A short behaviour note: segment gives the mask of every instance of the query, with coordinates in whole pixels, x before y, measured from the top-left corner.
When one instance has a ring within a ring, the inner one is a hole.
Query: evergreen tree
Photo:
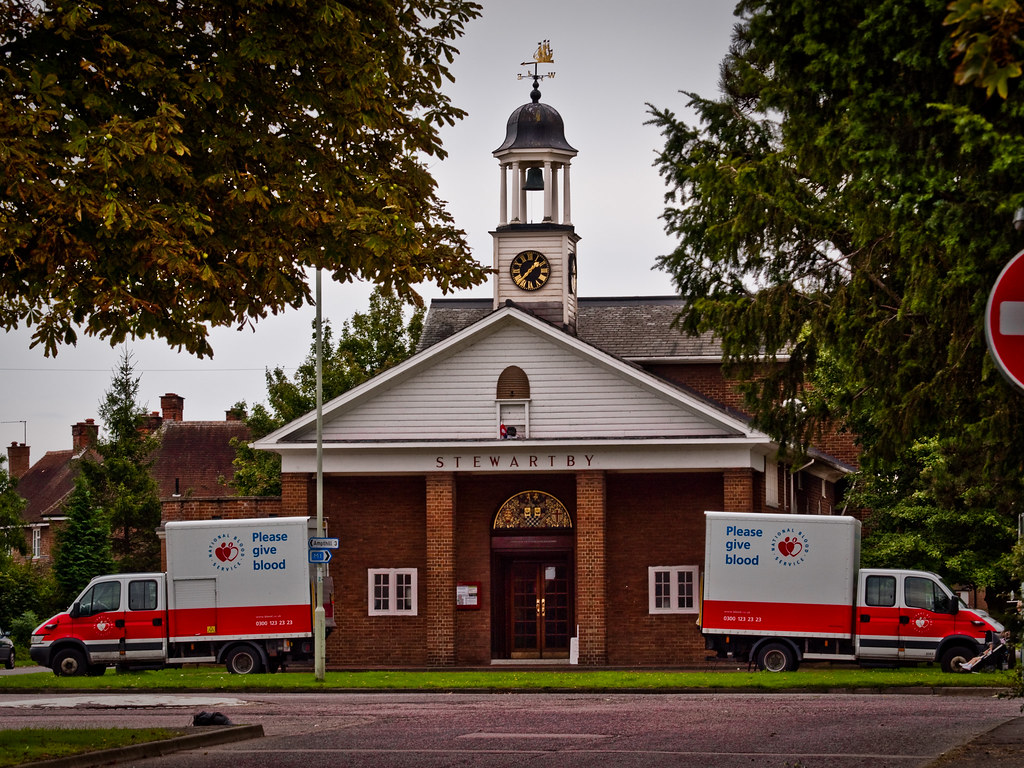
[[[111,531],[108,516],[92,496],[88,482],[81,474],[76,481],[75,487],[64,506],[66,522],[57,532],[56,550],[53,570],[63,599],[66,605],[74,599],[93,577],[114,572],[115,567],[111,547]]]
[[[1005,98],[987,98],[986,89],[959,84],[945,0],[852,0],[838,4],[808,0],[742,0],[731,50],[721,66],[723,95],[716,100],[689,94],[700,123],[690,127],[670,111],[652,108],[652,120],[666,138],[656,164],[669,185],[664,220],[680,245],[658,262],[672,274],[688,306],[681,321],[686,330],[718,333],[732,374],[746,379],[747,404],[757,424],[798,453],[835,424],[859,435],[863,451],[858,487],[870,494],[878,535],[866,541],[867,553],[894,532],[929,538],[926,547],[902,546],[899,565],[949,565],[957,581],[1008,589],[1007,554],[1016,538],[1017,516],[1024,493],[1024,414],[1020,395],[997,373],[986,350],[983,317],[988,294],[1001,268],[1024,244],[1024,236],[1010,226],[1013,211],[1024,203],[1024,94],[1012,78],[989,80]],[[883,492],[892,480],[910,497]]]
[[[0,455],[0,567],[10,556],[10,551],[14,550],[24,553],[26,546],[22,513],[26,503],[16,492],[17,479],[11,477],[5,467],[6,457]]]
[[[80,468],[82,481],[88,487],[91,500],[104,510],[110,529],[112,554],[120,572],[159,571],[160,561],[160,547],[156,532],[161,523],[161,508],[157,483],[150,474],[152,456],[158,445],[156,438],[140,429],[146,409],[137,402],[141,377],[134,376],[134,364],[130,353],[125,351],[99,409],[108,437],[97,442],[96,449],[101,459],[83,457]]]
[[[404,316],[406,306],[398,297],[378,287],[371,294],[369,312],[355,314],[343,324],[338,344],[333,344],[333,332],[329,323],[324,322],[323,337],[322,385],[324,403],[411,356],[416,349],[422,329],[424,311],[416,308],[407,323]],[[266,373],[269,405],[256,404],[246,421],[255,440],[316,408],[316,341],[314,335],[309,354],[291,380],[280,367]],[[233,443],[236,449],[234,486],[240,495],[280,495],[280,455],[249,449],[248,442],[235,439]],[[246,410],[245,402],[236,404],[236,408]]]

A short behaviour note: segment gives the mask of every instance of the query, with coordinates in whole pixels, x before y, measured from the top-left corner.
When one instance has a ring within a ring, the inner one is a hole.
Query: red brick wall
[[[742,395],[737,388],[738,381],[724,377],[721,365],[717,363],[689,364],[649,365],[644,367],[655,374],[689,387],[709,398],[725,406],[747,413]],[[854,436],[848,433],[840,433],[836,427],[827,427],[820,431],[813,441],[814,446],[829,455],[853,466],[857,466],[858,458],[860,452]]]
[[[427,652],[427,576],[425,502],[426,493],[424,477],[404,477],[324,478],[324,508],[330,536],[340,538],[340,548],[335,551],[329,568],[334,584],[336,628],[327,639],[328,666],[423,666],[429,663]],[[374,568],[418,568],[418,616],[368,616],[368,570]]]
[[[608,595],[607,612],[608,664],[615,666],[691,665],[702,662],[706,656],[703,639],[696,624],[697,614],[651,614],[649,610],[648,571],[649,566],[702,566],[704,555],[704,511],[723,509],[723,483],[721,475],[709,473],[691,474],[659,474],[608,475],[608,556],[607,563]]]

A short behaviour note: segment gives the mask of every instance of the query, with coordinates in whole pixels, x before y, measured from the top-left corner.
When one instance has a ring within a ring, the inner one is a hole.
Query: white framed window
[[[32,530],[32,555],[33,559],[37,559],[41,557],[41,528],[35,527],[30,530]]]
[[[677,613],[697,613],[698,566],[653,566],[649,569],[649,613],[654,614]]]
[[[766,459],[765,464],[765,502],[768,507],[779,508],[778,462]]]
[[[417,569],[368,569],[368,615],[403,615],[416,616],[418,608],[417,601],[417,590],[418,582]]]

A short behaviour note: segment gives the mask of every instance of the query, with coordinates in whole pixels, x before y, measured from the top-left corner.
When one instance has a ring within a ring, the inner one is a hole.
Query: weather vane
[[[556,75],[554,71],[539,75],[538,68],[540,63],[550,64],[554,63],[553,55],[553,51],[549,40],[544,40],[538,44],[538,47],[531,61],[521,63],[522,66],[533,66],[533,72],[522,73],[518,74],[517,79],[529,78],[533,78],[534,82],[534,88],[537,88],[539,81],[545,78],[552,78]]]

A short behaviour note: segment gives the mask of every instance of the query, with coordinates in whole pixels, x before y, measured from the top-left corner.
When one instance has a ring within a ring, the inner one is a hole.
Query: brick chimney
[[[145,416],[143,416],[140,422],[140,430],[145,434],[151,434],[159,430],[163,420],[159,412],[153,411]]]
[[[84,449],[93,447],[97,443],[99,427],[92,418],[76,424],[72,425],[72,433],[73,451],[78,452]]]
[[[11,478],[19,478],[27,472],[30,466],[30,449],[28,445],[15,441],[7,448],[8,462],[8,473]]]
[[[237,421],[244,421],[247,416],[246,410],[239,408],[233,408],[225,411],[225,420],[230,422]]]
[[[173,393],[167,393],[161,397],[161,407],[163,415],[163,419],[169,421],[183,421],[183,408],[184,398]]]

